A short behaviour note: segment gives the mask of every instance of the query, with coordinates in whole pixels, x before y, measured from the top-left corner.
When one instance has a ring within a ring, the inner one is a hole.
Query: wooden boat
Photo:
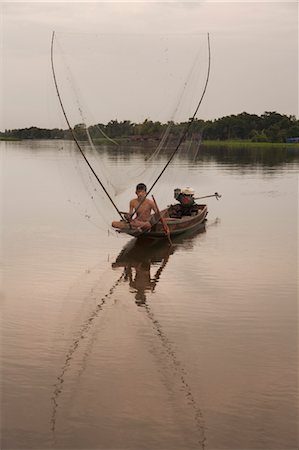
[[[170,234],[171,237],[179,235],[188,231],[195,231],[204,226],[208,212],[207,205],[201,204],[193,206],[188,215],[182,214],[181,205],[177,204],[168,206],[165,210],[161,210],[160,214],[169,228]],[[127,226],[115,229],[118,232],[127,234],[139,238],[163,238],[167,237],[162,224],[159,214],[154,214],[151,219],[152,227],[150,231],[144,232]]]

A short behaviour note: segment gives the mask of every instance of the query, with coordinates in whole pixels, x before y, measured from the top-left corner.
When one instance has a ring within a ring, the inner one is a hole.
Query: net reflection
[[[79,324],[72,337],[64,355],[62,365],[58,372],[54,383],[51,399],[50,427],[54,446],[58,445],[56,433],[58,418],[62,418],[64,414],[58,414],[66,399],[62,399],[66,385],[70,393],[78,392],[81,378],[87,366],[88,358],[92,352],[94,343],[98,336],[97,324],[101,317],[104,310],[114,297],[118,289],[124,282],[129,284],[130,289],[134,292],[136,305],[142,306],[155,331],[170,361],[185,394],[187,402],[191,405],[194,411],[195,427],[198,428],[200,448],[204,448],[205,439],[205,428],[201,412],[197,405],[183,368],[173,348],[172,344],[148,304],[146,296],[147,292],[153,292],[171,255],[180,248],[192,249],[198,234],[205,232],[205,224],[196,232],[185,234],[173,239],[173,243],[171,247],[167,240],[140,240],[132,239],[122,250],[116,260],[112,265],[112,268],[125,268],[106,292],[97,299],[96,305]]]

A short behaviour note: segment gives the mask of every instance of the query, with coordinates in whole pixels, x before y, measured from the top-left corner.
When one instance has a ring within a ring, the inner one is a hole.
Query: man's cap
[[[189,187],[185,187],[181,192],[186,195],[194,195],[195,192],[193,188]]]

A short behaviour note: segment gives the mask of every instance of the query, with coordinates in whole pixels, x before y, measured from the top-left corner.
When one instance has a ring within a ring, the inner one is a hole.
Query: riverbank
[[[276,148],[277,149],[292,149],[299,150],[299,143],[273,142],[255,142],[248,140],[203,140],[200,144],[202,148],[210,148],[217,149],[215,148],[238,149],[265,149],[263,150]],[[119,144],[133,145],[140,144],[144,145],[148,143],[152,145],[156,142],[160,142],[153,139],[147,139],[138,141],[127,138],[119,138],[114,140]],[[99,145],[103,144],[107,144],[107,139],[97,139],[95,143]]]
[[[21,139],[9,137],[1,137],[0,135],[0,141],[21,141]]]
[[[299,150],[299,143],[274,142],[255,142],[248,140],[202,140],[202,147],[217,148],[221,147],[224,148],[238,149],[243,148],[255,148],[262,149],[279,148],[294,149]]]
[[[274,148],[299,150],[299,143],[273,142],[255,142],[248,140],[204,140],[200,143],[202,148],[210,148],[243,149],[272,149]],[[123,137],[119,138],[114,138],[113,141],[120,145],[142,145],[158,143],[159,139],[150,138],[140,139],[141,140],[132,139],[129,137]],[[10,137],[0,137],[0,141],[11,141],[44,140],[50,140],[48,139],[21,139]],[[107,138],[98,138],[94,140],[94,144],[99,145],[103,145],[111,143]],[[63,139],[66,141],[73,140],[71,139]]]

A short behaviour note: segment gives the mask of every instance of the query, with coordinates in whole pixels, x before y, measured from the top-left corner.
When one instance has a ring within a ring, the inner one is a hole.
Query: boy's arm
[[[134,216],[135,210],[134,200],[131,200],[129,204],[129,217],[132,218],[133,214]]]

